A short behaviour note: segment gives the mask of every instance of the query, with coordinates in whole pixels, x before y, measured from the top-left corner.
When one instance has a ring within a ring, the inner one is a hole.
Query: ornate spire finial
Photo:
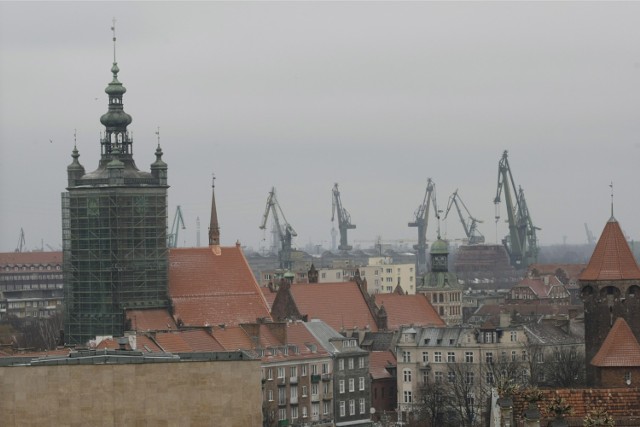
[[[209,246],[220,246],[220,230],[218,222],[217,214],[217,210],[215,200],[215,194],[214,190],[215,186],[215,174],[212,174],[212,195],[211,214],[209,232]]]
[[[212,188],[215,188],[215,182],[216,176],[215,178],[215,173],[212,173]]]
[[[611,218],[614,219],[614,199],[613,186],[613,182],[611,181],[610,185],[609,185],[611,189]]]
[[[158,126],[156,131],[155,133],[157,137],[157,142],[159,148],[160,146],[160,127]]]
[[[74,150],[77,146],[77,129],[74,129]]]
[[[112,20],[112,24],[111,28],[113,35],[113,57],[114,55],[113,61],[114,63],[118,62],[116,60],[116,36],[115,27],[116,21],[115,16]]]

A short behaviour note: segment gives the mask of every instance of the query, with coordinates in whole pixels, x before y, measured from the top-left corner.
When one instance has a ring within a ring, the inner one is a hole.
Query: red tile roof
[[[372,351],[369,355],[369,371],[373,380],[393,377],[386,368],[388,365],[393,367],[397,366],[397,362],[393,352],[389,351]]]
[[[27,265],[34,264],[36,265],[41,264],[46,265],[48,264],[53,265],[62,264],[62,251],[43,252],[12,252],[0,253],[0,266],[11,265]]]
[[[222,247],[217,255],[210,247],[200,248],[183,248],[171,249],[169,259],[169,292],[174,308],[174,319],[180,319],[186,326],[220,325],[237,325],[241,323],[255,322],[257,318],[271,318],[268,305],[239,246],[233,247]]]
[[[228,351],[245,350],[252,349],[255,347],[250,338],[242,328],[238,326],[239,327],[231,327],[222,329],[218,328],[214,328],[212,334],[221,345]]]
[[[595,248],[587,267],[580,276],[580,280],[613,280],[640,279],[640,270],[618,223],[614,218],[611,218],[606,225]]]
[[[640,346],[629,326],[625,320],[619,317],[615,322],[604,341],[598,352],[591,361],[592,365],[600,367],[640,367]]]
[[[112,338],[106,338],[99,342],[97,346],[96,345],[96,349],[110,349],[115,350],[120,349],[120,346],[116,339]],[[132,350],[130,345],[129,342],[127,342],[124,349],[127,350]]]
[[[261,287],[260,288],[260,289],[264,296],[270,310],[276,297],[277,293],[277,292],[272,291],[269,287],[263,287],[265,286]]]
[[[145,335],[136,335],[136,350],[145,353],[158,353],[163,351],[159,346],[148,337]]]
[[[186,331],[160,333],[156,334],[155,339],[156,343],[166,352],[176,353],[183,352],[210,352],[225,351],[222,345],[216,341],[216,339],[203,330],[184,330]]]
[[[385,310],[387,314],[387,326],[389,330],[395,330],[403,326],[412,324],[416,326],[445,326],[445,322],[439,316],[425,295],[420,294],[410,295],[401,295],[393,293],[394,294],[375,294],[375,301],[378,306],[384,305]]]
[[[302,315],[308,315],[308,319],[320,319],[337,331],[356,327],[363,329],[368,326],[371,331],[377,331],[377,326],[374,318],[356,282],[340,282],[336,283],[304,284],[294,284],[289,288],[299,311]]]
[[[135,310],[126,310],[126,317],[131,323],[131,330],[139,331],[172,330],[178,330],[177,326],[167,309],[135,309]]]
[[[523,279],[516,285],[511,289],[521,287],[526,287],[530,288],[535,295],[539,298],[549,298],[551,290],[554,286],[563,286],[557,277],[550,275],[545,275],[546,278],[547,276],[549,281],[545,282],[544,277],[527,277]]]

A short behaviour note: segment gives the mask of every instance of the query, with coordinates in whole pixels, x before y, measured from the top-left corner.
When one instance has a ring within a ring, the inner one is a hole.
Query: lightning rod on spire
[[[160,127],[158,126],[156,131],[155,133],[157,137],[158,148],[160,145]]]
[[[611,181],[610,185],[609,185],[611,189],[611,217],[614,218],[614,197],[613,186],[613,182]]]
[[[113,25],[112,23],[111,29],[113,34],[113,39],[112,37],[113,43],[113,51],[114,57],[113,62],[116,63],[116,34],[115,27],[116,21],[115,16],[112,21]]]

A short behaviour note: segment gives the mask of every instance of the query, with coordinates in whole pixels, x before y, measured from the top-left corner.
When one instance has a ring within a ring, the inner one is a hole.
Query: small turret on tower
[[[215,175],[213,175],[212,180],[212,196],[211,215],[209,231],[209,246],[220,246],[220,231],[218,222],[216,205],[215,200]]]

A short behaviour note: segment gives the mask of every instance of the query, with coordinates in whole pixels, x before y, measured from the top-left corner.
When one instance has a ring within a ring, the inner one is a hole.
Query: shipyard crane
[[[280,243],[280,249],[278,253],[279,256],[280,268],[290,270],[292,263],[291,259],[292,245],[292,237],[298,236],[296,232],[293,228],[287,221],[277,199],[275,188],[272,187],[267,200],[262,222],[259,228],[264,230],[270,213],[273,219],[275,234]]]
[[[423,201],[422,202],[414,213],[414,221],[408,223],[409,227],[418,227],[418,243],[412,247],[417,251],[417,255],[416,259],[417,263],[417,273],[425,273],[427,269],[427,261],[426,252],[427,246],[426,239],[426,235],[429,217],[429,210],[432,203],[434,214],[438,220],[440,216],[440,212],[438,211],[436,199],[435,184],[430,177],[428,178],[427,185]],[[440,234],[439,225],[438,226],[438,239]]]
[[[589,245],[593,245],[596,243],[596,239],[586,223],[584,223],[584,225],[587,237],[587,241]]]
[[[26,245],[25,236],[23,228],[20,229],[20,230],[18,243],[15,252],[22,252],[26,249]]]
[[[458,189],[456,189],[454,193],[450,196],[444,219],[446,219],[452,206],[455,206],[469,244],[480,244],[485,242],[485,237],[477,230],[477,224],[483,222],[473,217],[468,209],[458,194]],[[466,211],[466,218],[460,206]]]
[[[172,225],[171,231],[168,235],[168,248],[176,248],[178,243],[179,231],[181,229],[186,229],[180,205],[178,205],[176,209],[176,213],[175,213]]]
[[[534,226],[526,203],[522,186],[517,191],[508,160],[508,152],[505,150],[499,164],[497,192],[494,200],[496,211],[496,222],[500,219],[499,208],[503,191],[508,215],[509,233],[502,242],[509,255],[511,265],[518,269],[523,269],[536,262],[539,249],[537,244],[536,231],[541,229]]]
[[[350,229],[355,229],[356,225],[351,223],[351,219],[349,214],[343,206],[340,197],[340,193],[338,189],[338,183],[335,183],[332,193],[332,216],[331,221],[334,221],[337,212],[339,234],[340,232],[340,244],[337,248],[342,251],[348,251],[352,249],[352,246],[348,245],[347,232]]]

